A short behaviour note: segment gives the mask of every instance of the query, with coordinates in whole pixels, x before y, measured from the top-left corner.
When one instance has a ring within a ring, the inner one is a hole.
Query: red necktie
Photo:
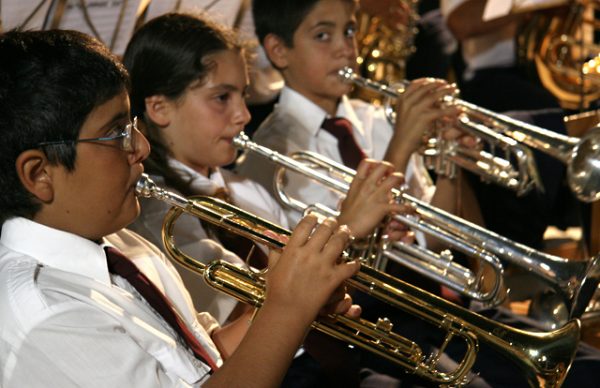
[[[122,277],[128,281],[141,295],[165,320],[182,337],[198,359],[209,365],[212,370],[216,371],[218,367],[197,339],[191,332],[184,322],[164,295],[135,265],[120,252],[116,249],[111,247],[105,247],[109,271]]]
[[[322,128],[337,138],[338,142],[338,148],[342,158],[343,164],[352,169],[356,169],[362,159],[366,158],[366,156],[355,140],[352,133],[352,125],[349,120],[339,117],[325,119],[322,124]]]

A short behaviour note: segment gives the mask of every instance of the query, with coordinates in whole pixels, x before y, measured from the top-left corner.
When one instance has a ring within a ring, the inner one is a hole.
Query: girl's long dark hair
[[[156,95],[163,95],[172,100],[181,98],[191,84],[198,81],[203,82],[214,66],[206,57],[219,51],[233,49],[242,52],[248,45],[239,40],[235,32],[225,27],[212,22],[204,15],[196,15],[176,13],[169,13],[156,18],[143,25],[134,35],[125,52],[123,61],[130,74],[131,80],[131,103],[132,115],[137,116],[143,121],[145,133],[153,149],[148,159],[144,162],[146,170],[150,173],[164,177],[166,184],[186,195],[193,195],[189,187],[191,179],[182,177],[170,168],[167,162],[170,152],[163,139],[160,128],[145,115],[145,98]]]

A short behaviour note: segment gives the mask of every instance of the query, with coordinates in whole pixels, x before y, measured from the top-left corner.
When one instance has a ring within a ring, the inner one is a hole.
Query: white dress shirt
[[[253,213],[263,218],[287,228],[287,220],[280,206],[261,186],[254,182],[226,170],[215,169],[209,177],[205,177],[174,159],[170,159],[168,164],[184,178],[191,180],[191,188],[194,193],[200,195],[212,195],[220,188],[227,188],[233,202],[236,206]],[[213,236],[209,237],[196,217],[183,214],[175,225],[174,232],[175,240],[179,249],[203,263],[208,263],[214,260],[222,260],[241,266],[245,266],[245,262],[235,254],[215,242]],[[238,301],[207,286],[200,276],[176,263],[176,267],[192,297],[195,306],[198,311],[207,311],[223,325]],[[139,218],[128,228],[138,233],[159,247],[163,247],[161,232],[164,218],[170,206],[164,202],[153,199],[141,199],[141,206],[142,210]],[[150,177],[160,186],[174,192],[178,191],[166,186],[164,178],[156,176]]]
[[[253,141],[285,155],[300,151],[313,151],[342,164],[342,159],[337,144],[337,138],[320,127],[327,114],[323,109],[289,87],[284,87],[278,103],[271,114],[254,134]],[[383,110],[360,100],[343,97],[337,109],[336,117],[344,117],[352,123],[354,139],[370,159],[383,160],[394,130],[387,120]],[[319,203],[333,209],[337,209],[341,196],[297,174],[290,174],[285,187],[289,194],[307,204]],[[241,174],[251,178],[273,192],[273,179],[276,165],[266,159],[249,152],[240,159],[237,169]],[[431,199],[435,190],[420,156],[414,155],[410,161],[404,176],[412,194],[427,201]],[[303,215],[292,209],[285,209],[290,224],[294,226]]]
[[[130,258],[141,271],[167,296],[192,332],[212,358],[220,365],[222,360],[209,334],[219,325],[207,314],[197,314],[177,272],[160,251],[135,233],[125,230],[106,237],[101,244],[21,218],[13,218],[3,223],[0,241],[0,357],[0,386],[6,388],[37,387],[175,387],[198,386],[208,378],[209,367],[194,357],[168,324],[147,303],[125,279],[108,272],[103,245],[114,246]]]
[[[462,52],[463,58],[467,66],[464,75],[465,80],[473,79],[475,71],[493,67],[510,67],[515,65],[516,61],[515,32],[514,26],[508,25],[494,29],[494,30],[476,37],[466,39],[461,42]],[[441,0],[440,7],[442,14],[445,20],[459,6],[468,0]]]

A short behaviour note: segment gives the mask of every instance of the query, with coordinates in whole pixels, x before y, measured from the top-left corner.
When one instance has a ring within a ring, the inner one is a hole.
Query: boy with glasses
[[[236,386],[278,386],[308,327],[320,311],[359,313],[337,288],[359,268],[356,262],[337,263],[350,234],[330,219],[318,226],[311,216],[300,223],[282,254],[271,253],[265,303],[249,325],[249,313],[227,327],[220,327],[209,315],[196,312],[178,274],[158,249],[132,232],[123,229],[139,215],[139,204],[134,189],[143,171],[142,163],[150,151],[147,140],[136,130],[136,121],[129,122],[128,74],[116,58],[94,39],[73,31],[9,32],[0,36],[0,220],[2,227],[0,242],[0,381],[1,387],[73,387]]]

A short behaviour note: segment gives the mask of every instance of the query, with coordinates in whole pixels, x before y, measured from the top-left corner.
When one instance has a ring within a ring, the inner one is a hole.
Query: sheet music
[[[570,0],[514,0],[513,12],[525,12],[529,11],[540,10],[568,4]]]
[[[2,21],[2,29],[5,31],[18,27],[29,30],[38,30],[42,28],[44,20],[47,14],[52,1],[50,0],[1,0]],[[30,17],[29,21],[26,20]]]
[[[93,28],[87,22],[81,4],[81,0],[68,0],[58,28],[77,30],[95,37],[94,28],[98,34],[101,41],[107,45],[116,55],[123,55],[130,38],[133,32],[137,16],[137,12],[140,5],[140,0],[87,0],[83,2],[86,6]]]
[[[218,1],[210,0],[179,0],[180,5],[179,10],[175,10],[178,0],[160,0],[162,1],[153,0],[150,4],[147,12],[146,21],[166,13],[178,11],[181,12],[197,12],[205,10],[209,13],[214,20],[228,26],[232,26],[236,18],[242,0],[222,0]],[[211,5],[210,9],[206,10],[206,7]]]
[[[511,11],[513,5],[511,1],[501,0],[488,0],[485,6],[482,18],[484,22],[487,21],[502,17],[508,15]]]
[[[538,10],[555,7],[561,5],[567,4],[569,0],[514,0],[510,1],[504,0],[487,0],[482,19],[487,21],[502,17],[512,13],[525,12]]]

